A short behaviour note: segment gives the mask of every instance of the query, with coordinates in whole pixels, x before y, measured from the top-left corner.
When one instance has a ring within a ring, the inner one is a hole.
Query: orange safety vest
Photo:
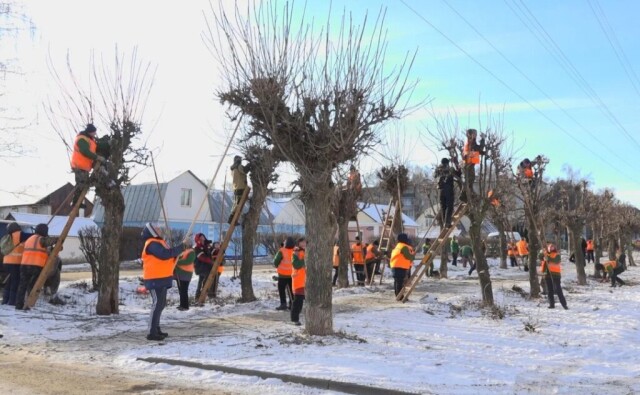
[[[282,255],[282,259],[279,264],[277,268],[277,274],[285,276],[291,276],[293,269],[292,263],[293,249],[289,249],[284,247],[280,249]]]
[[[603,266],[605,271],[609,272],[614,270],[617,266],[617,261],[613,260],[611,261],[609,261],[605,262]]]
[[[480,163],[480,155],[479,151],[475,151],[470,149],[470,144],[468,140],[464,145],[463,152],[464,163],[469,164],[475,165]]]
[[[516,250],[514,245],[508,244],[507,248],[507,252],[508,256],[515,256]]]
[[[376,255],[373,250],[374,250],[374,246],[375,245],[371,244],[367,247],[366,252],[366,254],[365,259],[368,260],[375,259],[376,257]]]
[[[164,248],[169,248],[164,240],[155,238],[150,238],[145,242],[141,257],[143,262],[143,279],[148,280],[172,277],[176,260],[172,258],[165,260],[160,259],[146,252],[148,246],[153,242],[160,243]]]
[[[40,241],[42,236],[38,235],[32,235],[25,243],[21,263],[23,265],[28,265],[35,266],[44,267],[48,258],[47,249],[40,244]]]
[[[534,174],[533,170],[530,168],[524,168],[523,171],[524,176],[529,179],[533,178]]]
[[[356,265],[362,265],[365,263],[362,245],[357,243],[355,243],[351,246],[352,256],[352,263]]]
[[[194,264],[193,260],[190,264],[184,265],[180,265],[179,268],[184,271],[186,272],[193,273],[194,271]],[[180,256],[177,259],[177,261],[183,260],[187,259],[187,256],[193,251],[195,250],[191,249],[186,249],[186,250],[182,252]]]
[[[339,265],[339,248],[338,246],[334,246],[333,249],[333,267],[338,267]]]
[[[7,255],[3,259],[3,263],[6,264],[21,265],[22,259],[24,248],[24,243],[20,243],[20,239],[21,231],[15,231],[11,236],[13,240],[14,249]]]
[[[561,266],[560,262],[552,262],[548,259],[546,259],[542,262],[546,265],[542,268],[544,274],[545,271],[545,266],[547,269],[548,268],[549,273],[552,274],[557,274],[557,275],[561,274]],[[550,255],[549,253],[549,258],[555,258],[557,255],[557,253],[551,253]]]
[[[517,248],[519,256],[525,256],[529,254],[527,242],[523,239],[516,243]]]
[[[587,242],[587,246],[586,250],[589,251],[593,251],[594,249],[594,244],[593,240],[588,240]]]
[[[291,274],[292,278],[292,288],[295,294],[296,290],[304,289],[306,282],[306,267],[303,267],[299,269],[293,269]],[[305,254],[305,250],[301,250],[297,252],[299,259],[304,260]]]
[[[93,161],[82,154],[79,149],[78,143],[81,139],[86,140],[89,144],[90,151],[95,154],[97,147],[95,140],[83,135],[79,134],[76,138],[74,144],[74,148],[71,160],[71,165],[72,169],[78,169],[86,171],[90,171],[93,166]]]
[[[390,267],[395,268],[410,269],[412,265],[412,261],[406,258],[401,252],[404,247],[408,247],[412,255],[415,253],[412,247],[407,244],[399,242],[395,247],[392,252],[390,260]]]

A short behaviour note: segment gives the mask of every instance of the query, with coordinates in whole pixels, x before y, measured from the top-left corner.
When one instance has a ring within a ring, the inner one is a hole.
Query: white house
[[[358,204],[359,209],[357,216],[357,222],[352,220],[349,224],[349,231],[352,236],[356,234],[358,224],[364,243],[380,238],[384,224],[384,219],[388,207],[387,205],[371,204],[360,202]],[[402,218],[404,232],[411,238],[418,236],[418,224],[410,217],[403,213]]]
[[[78,232],[85,227],[97,226],[93,220],[88,218],[77,217],[74,221],[63,245],[63,249],[59,255],[64,263],[72,263],[85,262],[85,258],[80,249],[80,244]],[[60,235],[68,220],[68,216],[56,216],[52,218],[50,215],[35,214],[18,212],[11,212],[7,218],[9,220],[17,221],[20,225],[28,225],[34,227],[41,223],[47,223],[51,220],[49,224],[49,235],[54,237]]]

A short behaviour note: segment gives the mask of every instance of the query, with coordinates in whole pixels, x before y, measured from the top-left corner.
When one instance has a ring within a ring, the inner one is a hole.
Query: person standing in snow
[[[568,309],[567,303],[562,290],[561,283],[561,258],[554,244],[549,244],[547,247],[546,253],[541,265],[541,270],[544,274],[547,287],[547,291],[549,304],[548,308],[553,309],[555,306],[554,294],[558,294],[558,299],[565,310]]]
[[[293,237],[287,237],[284,244],[275,256],[273,263],[277,269],[278,279],[278,289],[280,301],[280,305],[275,310],[283,311],[291,308],[292,300],[292,281],[291,277],[293,270],[292,262],[295,244]],[[287,305],[287,293],[289,296],[289,308]]]
[[[451,239],[450,243],[450,247],[452,255],[452,265],[457,267],[457,263],[459,251],[459,245],[457,239],[457,238],[454,234]]]
[[[178,286],[180,298],[180,303],[177,310],[184,311],[189,310],[189,298],[188,294],[189,286],[194,270],[194,263],[196,255],[194,248],[189,248],[182,252],[182,254],[177,258],[174,274]]]
[[[466,268],[468,262],[472,267],[474,263],[473,256],[473,252],[472,248],[468,245],[464,244],[460,249],[461,262],[463,266],[463,268]],[[471,272],[468,273],[471,274]]]
[[[408,274],[413,264],[413,261],[415,257],[415,252],[406,233],[400,233],[397,237],[397,243],[391,254],[390,265],[394,279],[394,289],[396,297],[400,293],[408,276]]]
[[[291,311],[291,320],[295,325],[300,326],[299,316],[303,306],[305,298],[306,274],[305,257],[306,239],[302,237],[297,240],[297,245],[294,249],[292,257],[292,264],[293,268],[292,273],[292,277],[293,299]]]
[[[149,292],[153,300],[150,316],[148,340],[156,341],[163,340],[169,335],[161,331],[160,324],[160,317],[166,305],[167,290],[172,287],[175,260],[186,248],[182,245],[176,247],[170,248],[151,223],[147,223],[144,228],[142,234],[144,245],[141,258],[143,263],[143,278],[145,287]]]
[[[7,227],[7,235],[4,236],[12,239],[11,240],[13,247],[10,252],[3,257],[3,265],[9,277],[5,284],[4,288],[2,304],[7,304],[15,307],[18,288],[20,283],[20,274],[22,257],[24,250],[24,245],[31,235],[23,232],[20,227],[16,222],[12,222]]]

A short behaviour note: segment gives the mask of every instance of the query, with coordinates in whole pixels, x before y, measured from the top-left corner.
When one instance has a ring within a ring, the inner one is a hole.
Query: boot
[[[284,311],[288,309],[286,304],[281,304],[275,309],[279,311]]]

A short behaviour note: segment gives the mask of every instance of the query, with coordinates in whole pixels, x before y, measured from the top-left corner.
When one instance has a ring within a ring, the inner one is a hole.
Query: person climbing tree
[[[247,175],[251,170],[251,164],[242,165],[242,157],[237,154],[234,158],[234,162],[230,168],[232,173],[232,180],[234,192],[234,203],[231,209],[230,214],[228,220],[229,225],[232,220],[236,210],[239,204],[244,191],[248,186],[247,179]]]
[[[453,168],[449,165],[450,162],[448,158],[443,158],[440,165],[435,169],[435,177],[437,180],[437,187],[439,192],[440,212],[440,225],[446,228],[451,227],[451,220],[454,208],[454,199],[455,195],[454,190],[454,179],[459,179],[461,175],[461,171]]]
[[[71,167],[74,174],[76,183],[71,205],[74,206],[78,200],[81,194],[83,189],[90,185],[91,178],[89,174],[93,167],[95,162],[103,163],[106,159],[96,153],[97,149],[96,137],[97,129],[92,123],[89,123],[84,130],[77,135],[74,143],[71,161]],[[80,208],[85,208],[82,203]]]
[[[360,195],[362,190],[361,176],[359,172],[354,165],[350,165],[350,170],[348,176],[346,188],[355,191],[356,197]]]
[[[465,175],[467,184],[473,194],[473,185],[475,181],[475,165],[480,164],[480,156],[485,154],[484,150],[485,144],[484,135],[480,135],[481,139],[479,145],[477,142],[477,129],[468,129],[466,132],[467,139],[463,148],[463,159],[465,166]]]

